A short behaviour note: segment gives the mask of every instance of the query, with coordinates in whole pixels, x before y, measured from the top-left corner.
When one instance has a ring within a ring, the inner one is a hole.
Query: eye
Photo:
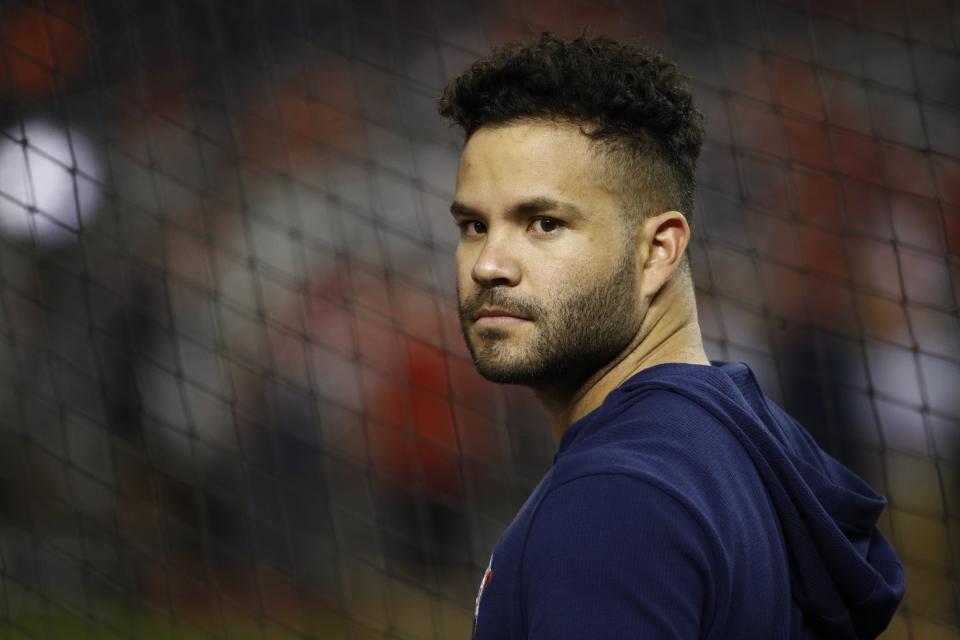
[[[535,218],[531,224],[531,228],[537,233],[543,235],[553,235],[562,228],[562,224],[558,221],[550,218]]]
[[[476,237],[482,235],[486,232],[486,227],[484,223],[474,220],[466,220],[458,223],[462,236],[469,237]]]

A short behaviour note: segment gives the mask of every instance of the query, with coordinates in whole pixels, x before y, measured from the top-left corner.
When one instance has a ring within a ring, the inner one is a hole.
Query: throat
[[[640,371],[657,365],[669,363],[684,363],[710,366],[710,362],[704,350],[698,324],[694,321],[660,338],[655,330],[637,337],[636,344],[632,344],[618,357],[586,379],[578,384],[568,381],[567,385],[555,383],[533,386],[534,393],[546,411],[553,431],[558,441],[571,425],[600,406],[610,393]]]

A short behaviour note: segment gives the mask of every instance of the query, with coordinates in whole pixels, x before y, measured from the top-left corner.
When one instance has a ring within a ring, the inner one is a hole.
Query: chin
[[[525,362],[519,359],[506,357],[501,353],[482,353],[474,356],[474,363],[479,373],[486,379],[492,382],[503,384],[522,384],[529,385],[536,381],[540,372],[535,363]]]
[[[500,384],[531,385],[536,381],[536,377],[528,371],[521,368],[514,368],[499,366],[491,366],[476,362],[477,369],[481,376],[491,382]]]
[[[536,382],[542,372],[538,362],[529,353],[530,349],[521,338],[501,329],[489,328],[474,332],[468,344],[476,368],[482,377],[494,383],[528,385]]]

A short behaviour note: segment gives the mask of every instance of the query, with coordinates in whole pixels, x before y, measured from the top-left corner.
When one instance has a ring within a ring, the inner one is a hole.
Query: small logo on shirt
[[[488,584],[492,581],[493,574],[492,567],[492,563],[493,557],[491,556],[479,588],[475,603],[475,607],[472,636],[475,638],[477,634],[478,626],[478,620],[480,604],[483,593]]]

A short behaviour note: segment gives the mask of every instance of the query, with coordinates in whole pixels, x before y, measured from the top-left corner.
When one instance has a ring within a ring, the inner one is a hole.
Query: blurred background
[[[462,135],[437,117],[435,100],[443,85],[491,47],[548,30],[639,38],[667,53],[688,73],[707,126],[691,252],[708,355],[750,364],[769,395],[805,423],[818,441],[890,499],[881,527],[906,562],[908,597],[883,638],[960,639],[960,311],[960,6],[945,0],[623,1],[259,0],[2,0],[0,15],[0,638],[468,638],[478,582],[498,536],[551,462],[556,444],[528,391],[486,383],[474,372],[456,322],[453,254],[458,231],[448,215]]]

